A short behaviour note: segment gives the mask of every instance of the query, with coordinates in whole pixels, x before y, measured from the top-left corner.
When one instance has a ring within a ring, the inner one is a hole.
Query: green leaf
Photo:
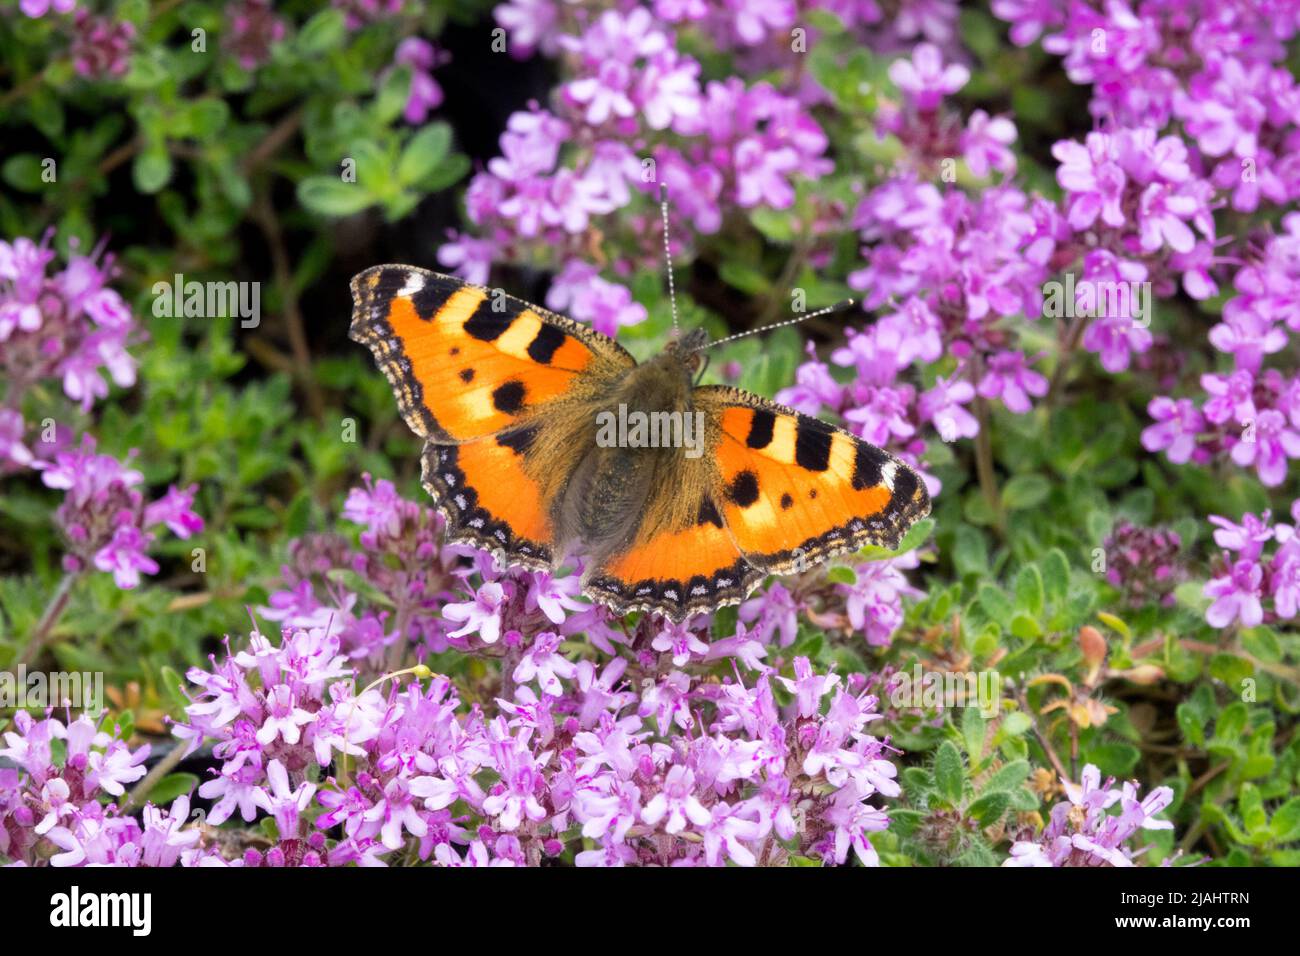
[[[1015,584],[1016,605],[1018,609],[1036,617],[1043,613],[1045,602],[1045,590],[1043,578],[1037,566],[1031,564],[1023,567],[1017,576]]]
[[[1241,814],[1244,826],[1250,832],[1259,831],[1268,825],[1268,817],[1263,805],[1262,798],[1257,787],[1250,783],[1244,783],[1238,796],[1238,808]]]
[[[159,690],[170,703],[173,713],[180,713],[191,703],[182,692],[181,688],[186,685],[180,676],[172,667],[164,665],[159,670]]]
[[[1004,792],[994,791],[986,793],[971,803],[968,809],[969,815],[973,817],[984,827],[996,824],[1007,810],[1010,804],[1010,797]]]
[[[119,20],[128,21],[138,27],[143,27],[148,20],[149,10],[148,0],[122,0],[116,11],[116,15]]]
[[[1090,761],[1098,766],[1103,776],[1110,775],[1122,779],[1128,778],[1141,758],[1141,753],[1137,748],[1125,743],[1114,742],[1097,745],[1088,750]]]
[[[1002,51],[1002,32],[999,24],[989,14],[975,9],[965,8],[960,11],[960,26],[964,45],[976,53],[985,63],[991,63]]]
[[[1037,796],[1030,790],[1024,787],[1017,787],[1009,792],[1011,809],[1020,812],[1034,812],[1039,808],[1040,802]]]
[[[959,575],[976,575],[982,577],[988,574],[989,556],[985,537],[978,529],[965,525],[959,525],[956,530],[954,543],[952,549],[952,557],[955,568]]]
[[[304,24],[295,41],[296,50],[305,57],[314,58],[342,45],[347,34],[345,15],[340,9],[329,8],[315,15]]]
[[[310,522],[312,501],[310,493],[304,489],[296,498],[289,508],[285,523],[285,533],[292,537],[299,537],[307,531]]]
[[[450,153],[437,168],[418,185],[427,193],[436,193],[458,182],[470,171],[471,163],[469,157],[461,153]]]
[[[782,244],[789,244],[794,240],[795,234],[792,212],[785,210],[777,210],[764,206],[760,206],[751,211],[750,218],[756,229],[771,241]]]
[[[736,259],[729,258],[723,261],[719,267],[719,275],[725,283],[746,294],[756,296],[765,295],[772,286],[768,274],[756,266]]]
[[[13,155],[6,159],[0,172],[6,182],[14,188],[27,192],[38,192],[46,185],[42,181],[42,158],[34,154],[22,153]]]
[[[63,104],[55,92],[48,85],[31,91],[27,103],[27,115],[31,123],[48,139],[56,141],[61,139],[66,123],[66,118]],[[47,84],[51,81],[47,78]]]
[[[964,742],[973,765],[978,763],[983,752],[986,722],[977,707],[971,705],[972,701],[967,701],[967,705],[963,711],[961,729]]]
[[[145,795],[149,801],[158,806],[163,806],[169,804],[180,796],[189,794],[199,785],[200,779],[196,774],[180,772],[167,775],[157,782]]]
[[[1031,767],[1027,760],[1015,760],[1005,764],[990,776],[985,786],[985,790],[1008,790],[1019,785],[1030,775]]]
[[[1058,548],[1052,548],[1042,560],[1041,567],[1045,598],[1055,604],[1063,603],[1068,594],[1070,570],[1068,561],[1064,553]]]
[[[1283,843],[1294,842],[1300,840],[1300,797],[1293,797],[1280,807],[1273,815],[1270,826],[1270,830],[1273,838],[1276,842]]]
[[[231,110],[224,100],[210,97],[191,102],[189,112],[190,134],[199,139],[211,139],[227,125]]]
[[[1001,725],[1001,731],[1009,736],[1018,737],[1027,732],[1032,726],[1032,719],[1022,711],[1010,711],[1004,718]]]
[[[904,808],[891,808],[889,812],[890,830],[902,836],[907,836],[914,832],[927,815],[921,811]]]
[[[135,733],[135,718],[132,710],[127,709],[114,714],[106,712],[100,729],[121,740],[128,740]]]
[[[828,582],[835,584],[854,585],[857,580],[857,575],[853,568],[844,566],[836,566],[829,569],[826,575]]]
[[[896,550],[898,554],[906,553],[919,547],[927,541],[935,526],[935,519],[927,517],[915,523],[906,533]]]
[[[1131,639],[1132,635],[1130,627],[1122,618],[1108,612],[1099,611],[1097,615],[1098,619],[1109,628],[1119,634],[1126,639]]]
[[[1228,832],[1234,842],[1245,844],[1250,843],[1250,838],[1223,809],[1211,802],[1206,801],[1201,808],[1202,819],[1208,824],[1218,824],[1223,826]]]
[[[924,767],[913,766],[903,768],[900,775],[903,791],[912,794],[920,794],[931,790],[934,785],[932,774]]]
[[[944,740],[936,751],[934,771],[934,780],[939,793],[953,806],[958,805],[963,794],[965,775],[960,753],[955,745],[950,741]]]
[[[1187,700],[1176,706],[1176,719],[1185,739],[1194,746],[1201,747],[1205,745],[1205,725],[1213,714],[1213,696],[1209,687],[1203,685]]]
[[[1042,629],[1037,618],[1023,612],[1017,611],[1010,620],[1010,629],[1013,635],[1024,640],[1034,640],[1042,636]]]
[[[1038,474],[1023,474],[1012,477],[1002,489],[1003,504],[1007,510],[1022,510],[1035,507],[1043,503],[1050,493],[1051,485],[1047,478]]]
[[[154,88],[166,82],[169,77],[169,72],[163,60],[160,48],[138,53],[132,56],[129,68],[122,81],[127,88],[133,90],[146,90]]]
[[[451,144],[451,129],[446,123],[433,123],[426,126],[413,136],[401,153],[396,170],[397,181],[403,185],[415,185],[435,170],[447,155]]]
[[[1209,674],[1230,687],[1240,689],[1243,681],[1254,676],[1255,670],[1253,663],[1235,654],[1221,653],[1212,656],[1209,663]]]
[[[1216,722],[1214,736],[1218,739],[1224,741],[1235,741],[1243,736],[1248,720],[1248,711],[1245,704],[1239,701],[1224,708]]]
[[[991,621],[981,629],[970,645],[972,653],[977,659],[984,660],[992,656],[998,650],[1001,645],[1002,630],[1001,625]]]
[[[146,148],[136,156],[133,165],[133,178],[136,189],[141,193],[152,194],[161,190],[171,179],[173,168],[171,158],[165,146],[160,144]]]
[[[321,215],[339,217],[349,216],[361,211],[374,204],[374,199],[359,183],[346,183],[332,176],[310,176],[300,181],[297,191],[299,201],[306,209]]]
[[[985,611],[992,620],[1004,623],[1009,623],[1014,613],[1014,608],[1010,600],[1002,589],[993,584],[985,583],[980,586],[978,593],[978,600]]]
[[[861,549],[859,556],[865,560],[881,560],[899,556],[916,549],[926,542],[934,527],[934,520],[930,518],[925,518],[913,525],[904,536],[895,550],[873,545],[868,545]]]
[[[375,98],[372,109],[372,114],[377,123],[383,126],[389,126],[402,114],[409,97],[412,69],[408,64],[402,64],[391,70],[383,82]]]

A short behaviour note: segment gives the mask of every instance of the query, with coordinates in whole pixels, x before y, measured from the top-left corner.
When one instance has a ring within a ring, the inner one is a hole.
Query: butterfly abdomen
[[[592,556],[603,556],[629,544],[640,521],[654,472],[653,464],[635,449],[595,447],[588,452],[567,484],[555,520],[559,538],[568,546],[577,546],[582,552]]]
[[[672,473],[672,460],[684,453],[684,417],[689,414],[690,380],[679,361],[671,361],[665,356],[630,370],[602,402],[593,407],[582,459],[567,484],[556,520],[557,528],[590,555],[605,556],[629,546],[645,523],[647,506],[657,477]]]

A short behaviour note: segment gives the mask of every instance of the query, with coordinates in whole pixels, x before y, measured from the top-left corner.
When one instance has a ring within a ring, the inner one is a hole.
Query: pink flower
[[[944,97],[962,88],[970,79],[970,70],[959,64],[943,65],[941,51],[932,43],[919,43],[914,50],[911,60],[900,59],[891,64],[888,71],[890,79],[909,96],[919,110],[934,110]]]
[[[1195,236],[1183,220],[1191,217],[1199,210],[1196,201],[1192,197],[1174,194],[1169,187],[1162,184],[1152,183],[1142,193],[1138,213],[1142,249],[1148,252],[1157,251],[1163,244],[1176,252],[1189,253],[1195,244]]]
[[[1156,397],[1148,404],[1148,412],[1157,423],[1143,430],[1141,440],[1143,447],[1152,452],[1166,451],[1170,461],[1180,464],[1190,461],[1197,449],[1197,438],[1206,427],[1201,413],[1190,399],[1175,400],[1165,397]]]
[[[23,13],[30,18],[40,18],[52,9],[57,13],[69,13],[76,7],[76,0],[21,0],[19,6]]]
[[[34,457],[24,444],[26,426],[21,413],[11,409],[0,409],[0,463],[20,467],[26,467],[32,463]]]
[[[267,777],[271,787],[262,786],[255,789],[253,799],[256,805],[274,816],[279,836],[283,839],[293,839],[299,836],[301,815],[309,806],[317,785],[304,781],[295,789],[291,787],[286,769],[279,760],[272,760],[267,767]]]
[[[595,329],[613,337],[621,326],[638,324],[648,316],[645,308],[633,300],[630,292],[624,286],[608,282],[600,277],[594,266],[580,260],[570,260],[555,278],[546,298],[546,305],[558,311],[566,311],[573,318],[591,323]]]
[[[1095,132],[1087,134],[1084,145],[1068,140],[1056,142],[1051,152],[1062,164],[1056,176],[1058,182],[1070,195],[1068,217],[1070,226],[1076,229],[1090,228],[1099,216],[1105,224],[1115,227],[1123,226],[1127,220],[1120,203],[1128,177],[1115,159],[1116,151],[1110,136],[1104,133]]]
[[[978,393],[985,398],[1001,398],[1007,409],[1017,414],[1025,414],[1033,408],[1029,396],[1040,397],[1047,395],[1048,382],[1045,377],[1027,367],[1024,353],[1003,350],[988,357],[988,368],[978,386]]]
[[[691,629],[692,619],[678,624],[668,623],[656,636],[652,642],[652,648],[663,653],[671,652],[674,666],[680,667],[686,665],[693,655],[703,655],[708,653],[709,645],[700,640],[699,636]]]
[[[984,110],[978,109],[972,112],[961,138],[961,149],[970,171],[977,177],[985,177],[991,168],[1012,175],[1016,169],[1015,154],[1007,147],[1017,139],[1017,131],[1014,123],[1006,117],[989,117]]]
[[[134,525],[122,525],[115,530],[111,539],[94,554],[93,561],[95,567],[101,571],[112,572],[117,587],[130,590],[139,584],[140,572],[156,574],[160,566],[146,554],[146,550],[153,539],[152,535],[142,531]]]
[[[663,130],[696,117],[703,106],[697,77],[701,68],[696,61],[682,56],[675,50],[669,49],[648,61],[636,81],[636,96],[647,124],[652,130]]]
[[[1240,526],[1221,516],[1210,515],[1208,521],[1217,527],[1213,534],[1215,543],[1226,550],[1238,552],[1238,560],[1256,560],[1262,552],[1265,543],[1274,537],[1274,530],[1269,524],[1270,513],[1266,512],[1261,518],[1249,513],[1244,514]]]
[[[1255,422],[1253,435],[1245,435],[1232,446],[1231,457],[1235,464],[1245,467],[1254,466],[1262,483],[1269,487],[1277,487],[1287,478],[1288,459],[1300,458],[1300,432],[1290,426],[1280,412],[1270,409],[1260,412]]]
[[[566,99],[585,107],[584,119],[592,125],[601,125],[613,117],[632,117],[635,113],[635,106],[628,94],[632,79],[632,70],[625,64],[611,59],[600,64],[595,74],[569,83],[564,89]]]
[[[1227,575],[1214,578],[1204,586],[1204,595],[1215,599],[1206,612],[1206,620],[1213,627],[1224,628],[1238,619],[1243,627],[1258,626],[1263,621],[1262,594],[1263,568],[1253,561],[1241,560],[1232,564]]]
[[[932,422],[945,442],[955,441],[959,438],[971,438],[978,434],[979,422],[963,406],[975,398],[975,389],[967,379],[949,379],[939,376],[933,388],[923,393],[918,401],[918,412],[921,417]]]
[[[641,814],[643,821],[653,827],[658,825],[661,820],[667,819],[664,829],[669,835],[678,833],[686,828],[688,821],[698,826],[704,826],[711,822],[712,815],[694,795],[694,773],[687,767],[675,765],[668,771],[662,790],[647,803]]]
[[[472,284],[486,285],[489,280],[491,266],[497,254],[497,248],[494,242],[450,231],[451,240],[439,247],[437,255],[439,262]]]
[[[183,491],[172,485],[164,497],[146,506],[142,523],[147,527],[163,523],[179,538],[186,539],[203,530],[205,526],[203,518],[192,510],[193,502],[198,488],[197,484],[193,484]]]
[[[89,752],[86,774],[88,784],[114,796],[122,796],[125,792],[125,785],[142,779],[146,773],[144,762],[151,750],[150,745],[143,745],[133,752],[122,741],[112,741],[103,752],[97,750]]]
[[[550,55],[556,52],[559,32],[555,27],[558,15],[557,3],[553,0],[508,0],[493,8],[493,17],[510,35],[509,52],[518,58],[529,55],[534,49],[540,48],[543,53]]]
[[[448,637],[461,637],[476,633],[485,644],[495,644],[501,633],[501,613],[505,598],[503,586],[495,581],[488,581],[481,585],[475,593],[473,600],[463,603],[448,603],[443,610],[443,616],[452,622],[464,622],[459,630],[449,633]]]
[[[513,671],[513,679],[519,683],[527,683],[536,678],[543,693],[557,698],[562,692],[561,678],[570,679],[576,674],[576,666],[557,652],[563,638],[552,632],[542,632],[537,635],[532,644]]]

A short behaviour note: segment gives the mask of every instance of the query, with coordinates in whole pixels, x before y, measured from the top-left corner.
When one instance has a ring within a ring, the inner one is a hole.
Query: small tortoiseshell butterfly
[[[354,276],[351,338],[368,346],[395,390],[403,418],[424,441],[423,482],[445,519],[449,540],[491,550],[507,564],[550,570],[569,554],[585,555],[584,593],[619,613],[646,609],[676,620],[741,601],[765,575],[789,573],[870,543],[895,548],[904,532],[931,509],[926,487],[911,467],[848,432],[737,388],[694,385],[708,334],[698,329],[671,341],[660,356],[640,366],[617,342],[566,317],[452,277],[405,265],[379,265]],[[649,444],[636,428],[649,420],[652,433],[686,438]],[[662,412],[678,413],[675,434]]]

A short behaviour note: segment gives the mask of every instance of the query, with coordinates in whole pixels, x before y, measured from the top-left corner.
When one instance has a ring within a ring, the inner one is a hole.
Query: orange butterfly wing
[[[527,469],[526,454],[549,409],[580,391],[583,381],[633,367],[636,362],[615,342],[578,323],[499,292],[468,284],[456,278],[405,265],[381,265],[366,270],[352,279],[354,306],[350,337],[369,347],[394,390],[404,418],[415,433],[427,440],[423,460],[424,484],[447,520],[450,539],[504,554],[508,562],[543,568],[551,563],[552,529],[539,481]]]
[[[712,450],[719,482],[717,493],[725,526],[748,563],[767,572],[783,574],[804,569],[833,555],[857,550],[868,543],[894,549],[908,528],[930,512],[930,500],[923,481],[908,465],[848,432],[741,390],[727,387],[696,388],[693,398],[717,426],[718,436]]]
[[[696,463],[682,458],[671,495],[702,487],[693,522],[639,535],[629,548],[590,571],[585,592],[619,611],[650,610],[678,620],[743,600],[764,576],[802,571],[827,558],[872,544],[895,548],[908,527],[930,512],[929,496],[919,476],[904,463],[846,431],[738,389],[712,386],[693,390],[694,407],[705,413],[708,452]],[[692,468],[709,469],[705,476],[690,472]]]
[[[570,391],[578,377],[598,363],[631,369],[636,363],[627,352],[610,339],[579,323],[493,290],[471,285],[457,278],[408,266],[382,265],[365,270],[351,280],[354,304],[350,338],[368,346],[396,392],[400,409],[410,427],[420,436],[435,442],[463,442],[502,432]]]
[[[710,495],[700,497],[694,521],[681,528],[668,528],[638,539],[628,550],[611,558],[589,573],[583,592],[622,613],[633,610],[652,610],[675,621],[741,601],[767,573],[746,561],[726,527]]]

